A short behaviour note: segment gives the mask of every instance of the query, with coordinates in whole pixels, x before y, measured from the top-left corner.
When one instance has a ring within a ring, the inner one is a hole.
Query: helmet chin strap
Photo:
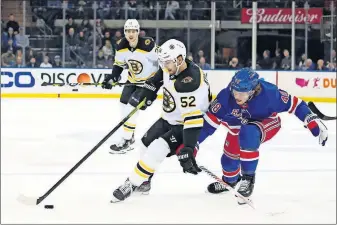
[[[174,79],[178,76],[179,70],[183,62],[181,62],[179,66],[177,63],[178,63],[177,58],[175,64],[177,69],[176,70],[175,74],[170,76],[170,79],[173,80]]]

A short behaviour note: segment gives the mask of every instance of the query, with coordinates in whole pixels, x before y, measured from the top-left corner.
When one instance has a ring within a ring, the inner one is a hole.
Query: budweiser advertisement
[[[258,8],[257,11],[257,23],[264,24],[292,24],[292,8]],[[308,11],[307,20],[309,24],[320,24],[321,19],[323,15],[323,11],[322,8],[310,8]],[[241,11],[241,23],[245,24],[248,23],[252,23],[252,19],[253,11],[251,8],[243,8]],[[296,8],[295,11],[295,24],[304,24],[306,20],[306,14],[304,8]]]

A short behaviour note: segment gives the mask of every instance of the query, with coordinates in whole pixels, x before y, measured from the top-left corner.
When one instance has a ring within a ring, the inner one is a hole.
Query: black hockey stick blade
[[[308,102],[308,106],[312,112],[316,114],[320,119],[325,120],[336,120],[337,118],[336,116],[334,117],[324,115],[316,106],[313,102],[309,101],[311,102]]]
[[[104,143],[130,118],[145,104],[146,100],[144,97],[143,101],[138,104],[136,108],[131,111],[122,121],[120,121],[118,125],[112,130],[95,146],[79,161],[61,178],[48,190],[45,194],[38,198],[30,197],[28,197],[24,195],[21,195],[16,199],[20,202],[26,205],[37,205],[39,204],[46,198],[62,183],[86,160]]]

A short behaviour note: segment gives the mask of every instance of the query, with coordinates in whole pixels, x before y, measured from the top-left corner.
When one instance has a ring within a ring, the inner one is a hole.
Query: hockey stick
[[[239,193],[233,188],[225,182],[224,181],[209,170],[203,166],[199,166],[199,168],[205,172],[208,175],[222,184],[235,196],[241,199],[250,206],[254,209],[255,209],[255,207],[252,201],[249,199],[243,196]]]
[[[100,86],[103,84],[101,83],[50,83],[44,82],[40,85],[43,86],[66,86],[64,85],[73,86],[77,86],[75,85],[84,86]],[[144,84],[139,83],[112,83],[112,85],[113,87],[118,86],[140,86]]]
[[[136,108],[131,111],[123,120],[119,122],[119,124],[104,137],[95,147],[91,150],[74,166],[60,179],[43,195],[38,198],[23,196],[25,195],[21,195],[16,199],[20,202],[26,205],[37,205],[39,204],[48,196],[64,181],[85,161],[86,160],[107,140],[109,139],[111,135],[115,133],[126,121],[130,118],[145,104],[146,98],[144,98],[144,100],[138,104]]]
[[[324,115],[316,106],[313,102],[309,101],[311,102],[308,102],[308,106],[313,113],[317,114],[318,117],[323,120],[336,120],[337,118],[336,116],[334,117]]]

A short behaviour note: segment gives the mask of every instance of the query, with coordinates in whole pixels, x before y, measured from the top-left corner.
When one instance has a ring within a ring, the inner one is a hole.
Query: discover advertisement
[[[72,85],[69,83],[101,83],[106,75],[111,74],[111,69],[48,69],[44,68],[32,69],[17,68],[13,69],[9,68],[2,68],[1,73],[1,97],[34,98],[119,98],[123,88],[118,86],[114,87],[110,90],[102,89],[101,86],[94,86]],[[258,71],[260,78],[277,85],[292,94],[302,98],[307,101],[336,102],[336,73],[332,72],[309,72],[275,71]],[[210,84],[212,95],[218,94],[221,89],[227,87],[236,71],[234,70],[206,70],[205,73]],[[64,86],[42,86],[43,82],[65,84]],[[127,78],[127,71],[122,72],[122,78],[121,82],[125,82]],[[159,90],[159,94],[163,93]]]

